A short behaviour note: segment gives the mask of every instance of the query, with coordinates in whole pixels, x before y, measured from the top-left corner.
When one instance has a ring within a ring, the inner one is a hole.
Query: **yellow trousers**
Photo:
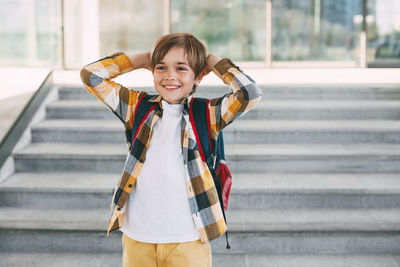
[[[212,267],[212,258],[211,247],[209,243],[203,245],[200,240],[178,243],[159,243],[161,244],[146,243],[134,240],[124,234],[122,235],[123,257],[122,267],[127,267],[202,267]]]

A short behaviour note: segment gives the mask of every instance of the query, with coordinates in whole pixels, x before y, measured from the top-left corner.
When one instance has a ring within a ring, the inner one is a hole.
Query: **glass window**
[[[55,65],[59,62],[60,46],[60,31],[61,27],[60,12],[60,1],[48,0],[15,0],[13,1],[2,1],[0,12],[0,63],[3,65],[25,65],[32,66]]]
[[[103,56],[117,51],[130,52],[138,52],[149,51],[157,38],[163,34],[164,12],[164,4],[163,0],[149,0],[145,1],[139,0],[122,0],[118,1],[110,0],[99,0],[100,34],[100,55]]]
[[[367,8],[368,14],[366,18],[367,24],[367,61],[369,67],[400,67],[400,2],[397,0],[369,0]]]
[[[189,32],[193,34],[207,45],[208,52],[217,54],[222,57],[228,57],[233,60],[244,61],[265,61],[265,37],[266,33],[265,20],[265,0],[241,0],[219,1],[211,0],[197,1],[171,0],[171,32]]]
[[[362,0],[274,0],[273,2],[272,58],[276,61],[358,61],[359,57],[359,40],[361,25],[357,20],[362,11]]]

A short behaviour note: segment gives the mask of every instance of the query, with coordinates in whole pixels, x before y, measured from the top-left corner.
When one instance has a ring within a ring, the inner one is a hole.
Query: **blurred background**
[[[132,52],[147,50],[161,34],[172,32],[190,32],[206,43],[209,50],[219,55],[260,67],[351,67],[400,67],[400,1],[396,0],[234,0],[227,1],[141,0],[0,0],[0,66],[41,66],[70,69],[79,68],[87,62],[109,54],[117,50]]]

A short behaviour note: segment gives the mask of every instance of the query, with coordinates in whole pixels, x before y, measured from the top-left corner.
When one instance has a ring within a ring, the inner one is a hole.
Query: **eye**
[[[181,71],[185,71],[188,70],[184,67],[178,67],[177,69]]]
[[[163,66],[156,66],[156,69],[159,70],[165,70],[165,67]]]

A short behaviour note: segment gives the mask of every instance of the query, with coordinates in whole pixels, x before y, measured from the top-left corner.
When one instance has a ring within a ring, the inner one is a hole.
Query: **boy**
[[[188,112],[193,93],[202,78],[212,70],[231,88],[232,92],[221,97],[210,100],[208,116],[211,124],[211,138],[216,139],[219,133],[224,127],[256,105],[261,97],[261,91],[252,80],[228,59],[222,59],[212,54],[207,55],[204,45],[192,35],[187,33],[174,33],[159,37],[151,52],[134,54],[128,56],[120,52],[85,66],[81,71],[81,79],[86,89],[101,101],[124,123],[129,149],[121,179],[115,189],[111,205],[112,213],[107,233],[118,229],[123,232],[122,238],[123,252],[123,266],[211,266],[212,256],[209,242],[225,233],[226,227],[212,176],[206,163],[202,161]],[[110,79],[138,68],[145,68],[152,71],[154,79],[154,86],[159,95],[148,98],[146,92],[129,90]],[[133,124],[139,101],[146,101],[157,104],[146,115],[136,134],[132,132]]]

